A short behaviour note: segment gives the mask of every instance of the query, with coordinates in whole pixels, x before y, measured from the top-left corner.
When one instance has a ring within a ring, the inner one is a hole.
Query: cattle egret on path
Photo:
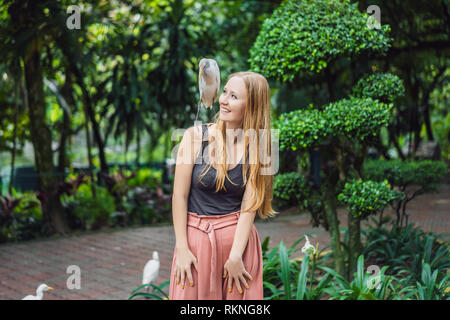
[[[28,295],[21,300],[42,300],[43,296],[43,291],[54,290],[53,288],[46,285],[46,284],[42,284],[37,288],[36,292],[36,296],[30,295]]]
[[[153,259],[148,261],[144,267],[142,284],[149,284],[153,282],[157,278],[159,273],[160,263],[158,253],[157,251],[153,251]],[[147,293],[149,288],[150,287],[147,287]]]

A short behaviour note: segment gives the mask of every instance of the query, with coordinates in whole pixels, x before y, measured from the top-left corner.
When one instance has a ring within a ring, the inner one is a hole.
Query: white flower
[[[305,235],[306,241],[305,245],[301,248],[302,253],[306,253],[308,249],[312,248],[313,249],[313,253],[317,252],[316,251],[313,245],[310,244],[309,239],[307,235]]]

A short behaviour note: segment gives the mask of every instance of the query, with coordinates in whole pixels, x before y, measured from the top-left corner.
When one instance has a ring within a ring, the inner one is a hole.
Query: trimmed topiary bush
[[[444,182],[444,178],[448,171],[448,167],[445,162],[428,160],[423,160],[419,161],[411,160],[402,161],[401,159],[395,159],[391,160],[369,160],[364,163],[363,168],[363,174],[365,178],[375,181],[382,181],[386,179],[394,187],[405,193],[405,198],[395,202],[395,208],[397,216],[396,226],[406,226],[408,223],[408,216],[406,212],[406,206],[409,201],[420,195],[425,193],[436,192],[439,186]]]
[[[270,18],[265,20],[250,52],[249,62],[252,70],[273,78],[285,81],[291,81],[300,73],[318,73],[322,71],[333,61],[339,57],[346,56],[354,56],[366,51],[377,52],[381,54],[387,52],[392,41],[388,34],[391,30],[389,25],[383,25],[380,30],[367,28],[368,14],[359,10],[356,3],[351,3],[347,0],[342,1],[334,0],[303,0],[301,1],[285,1],[275,10]]]

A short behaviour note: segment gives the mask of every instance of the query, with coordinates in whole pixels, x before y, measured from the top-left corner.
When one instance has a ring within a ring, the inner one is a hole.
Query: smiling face
[[[247,100],[247,94],[244,81],[242,78],[234,76],[230,79],[224,87],[223,91],[219,99],[220,109],[220,119],[227,122],[227,128],[237,128],[241,127]]]

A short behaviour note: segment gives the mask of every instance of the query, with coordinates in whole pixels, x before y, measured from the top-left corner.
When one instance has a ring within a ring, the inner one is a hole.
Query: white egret
[[[214,101],[217,99],[220,88],[220,71],[217,62],[213,59],[202,58],[199,63],[199,76],[198,81],[199,85],[200,97],[196,119],[197,122],[199,108],[201,103],[207,108],[212,108]]]
[[[142,284],[151,284],[158,276],[160,267],[160,263],[158,253],[157,251],[153,251],[153,259],[148,261],[144,267]],[[149,287],[147,287],[147,292],[149,291]]]
[[[45,284],[40,284],[36,291],[36,296],[30,295],[28,295],[21,300],[42,300],[43,296],[43,291],[54,290],[53,288],[48,286]]]

